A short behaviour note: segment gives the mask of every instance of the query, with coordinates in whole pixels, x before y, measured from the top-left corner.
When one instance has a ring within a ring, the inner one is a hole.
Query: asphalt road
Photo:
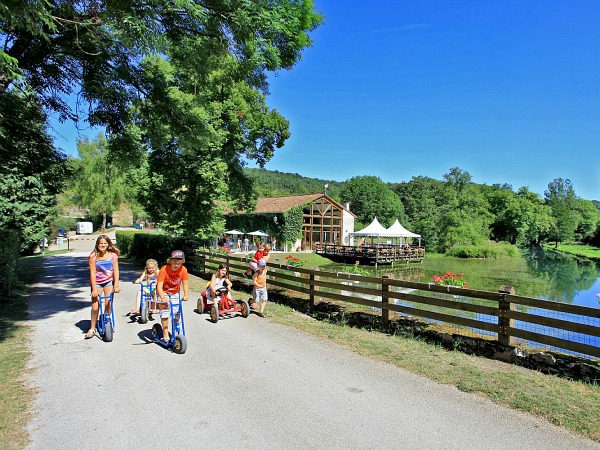
[[[575,436],[540,419],[496,405],[487,400],[429,380],[389,365],[364,358],[340,347],[257,317],[224,319],[215,324],[195,312],[197,292],[183,308],[189,349],[184,355],[175,354],[149,341],[152,322],[142,325],[124,316],[133,307],[137,286],[131,283],[141,270],[121,267],[122,293],[115,297],[116,329],[113,342],[105,343],[98,338],[84,341],[83,334],[88,328],[90,309],[87,258],[94,242],[81,240],[72,247],[79,251],[44,259],[44,271],[31,293],[30,314],[33,356],[29,364],[29,383],[37,391],[30,425],[31,449],[145,449],[150,446],[163,449],[221,448],[268,449],[573,449],[600,448],[598,444]]]

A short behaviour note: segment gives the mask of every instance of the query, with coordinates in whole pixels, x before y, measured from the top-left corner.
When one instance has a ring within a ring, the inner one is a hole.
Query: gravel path
[[[596,443],[576,437],[546,422],[493,404],[487,400],[432,381],[383,363],[364,358],[338,346],[257,317],[224,319],[215,325],[195,312],[197,292],[184,307],[188,351],[180,356],[148,341],[153,322],[142,325],[124,316],[133,306],[137,286],[127,281],[136,279],[138,272],[121,267],[122,293],[116,296],[116,330],[113,343],[104,343],[99,339],[83,340],[83,334],[89,326],[90,307],[86,256],[94,243],[89,241],[87,250],[44,259],[45,269],[31,295],[30,318],[33,329],[29,382],[37,391],[30,425],[31,449],[145,449],[150,446],[164,449],[223,448],[263,449],[267,448],[388,449],[571,449],[600,448]]]

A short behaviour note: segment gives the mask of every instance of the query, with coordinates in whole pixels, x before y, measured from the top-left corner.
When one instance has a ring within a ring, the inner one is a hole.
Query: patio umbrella
[[[235,229],[233,230],[225,231],[225,234],[228,235],[244,235],[245,233],[241,231]]]
[[[268,234],[261,230],[257,230],[252,232],[246,233],[247,235],[256,236],[266,237],[269,236]]]

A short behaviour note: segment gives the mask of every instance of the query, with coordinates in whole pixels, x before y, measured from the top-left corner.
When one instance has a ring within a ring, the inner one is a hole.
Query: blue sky
[[[541,195],[554,178],[570,179],[579,198],[600,199],[600,1],[492,1],[324,0],[315,0],[317,9],[327,17],[324,24],[312,34],[314,41],[294,70],[271,77],[270,104],[291,121],[292,136],[265,168],[300,174],[304,176],[343,181],[355,176],[374,175],[387,182],[409,181],[413,176],[429,176],[440,180],[453,166],[468,171],[476,183],[509,183],[515,191],[524,186]]]
[[[600,1],[579,1],[403,0],[315,0],[317,10],[325,15],[325,23],[312,33],[314,46],[306,50],[294,70],[272,76],[268,104],[289,119],[292,136],[265,167],[270,170],[297,173],[303,176],[342,181],[355,176],[374,175],[387,182],[407,182],[414,176],[429,176],[440,180],[453,166],[469,172],[476,183],[509,183],[515,191],[524,186],[541,195],[554,178],[570,179],[579,198],[600,199]],[[62,127],[56,143],[72,154],[77,133]],[[96,134],[84,129],[79,135]]]

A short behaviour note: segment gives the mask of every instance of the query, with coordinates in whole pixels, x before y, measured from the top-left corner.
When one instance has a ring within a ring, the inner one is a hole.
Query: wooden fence
[[[513,346],[516,338],[596,358],[600,357],[600,308],[585,307],[519,296],[509,287],[502,287],[499,292],[490,292],[436,284],[398,280],[388,277],[370,277],[342,272],[329,272],[313,269],[291,267],[269,261],[268,284],[307,295],[311,306],[319,299],[329,299],[358,305],[380,311],[383,325],[387,327],[395,312],[450,324],[495,338],[502,345]],[[248,259],[244,257],[201,251],[197,251],[197,255],[188,257],[189,268],[200,273],[212,273],[221,262],[229,266],[230,274],[241,276],[248,267]]]

